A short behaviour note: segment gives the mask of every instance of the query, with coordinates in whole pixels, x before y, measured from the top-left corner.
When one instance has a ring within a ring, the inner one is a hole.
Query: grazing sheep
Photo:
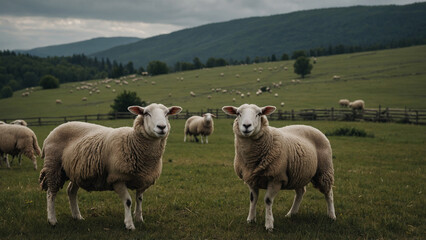
[[[306,190],[306,185],[310,182],[324,194],[327,202],[328,210],[328,217],[336,219],[334,208],[332,187],[334,182],[334,175],[331,146],[325,135],[313,127],[302,125],[294,125],[281,128],[270,127],[266,116],[274,112],[276,108],[272,106],[261,107],[245,104],[238,108],[231,106],[226,106],[222,108],[226,114],[236,116],[233,127],[235,138],[235,149],[234,168],[237,175],[248,185],[251,192],[249,214],[247,219],[248,223],[255,222],[256,212],[256,203],[258,199],[259,189],[266,189],[265,200],[266,207],[265,220],[265,226],[268,231],[273,231],[273,222],[272,205],[275,197],[280,189],[294,189],[296,193],[292,207],[286,216],[297,214],[303,195]]]
[[[339,105],[342,107],[348,107],[350,103],[351,102],[347,99],[340,99],[339,101]]]
[[[354,102],[350,102],[349,105],[349,107],[353,110],[364,110],[365,108],[365,104],[363,100],[355,100]]]
[[[83,97],[82,100],[83,101],[87,101],[87,97]]]
[[[110,128],[94,124],[79,122],[70,122],[62,124],[53,130],[44,141],[43,150],[44,166],[40,173],[39,181],[42,189],[47,191],[47,213],[48,221],[52,226],[57,223],[54,205],[54,201],[57,193],[63,186],[66,180],[70,180],[67,190],[71,209],[72,217],[76,219],[83,219],[80,213],[77,202],[77,192],[80,187],[88,191],[95,191],[114,190],[119,196],[124,206],[125,213],[124,222],[127,229],[135,229],[132,218],[131,211],[132,201],[127,189],[136,189],[136,205],[134,214],[137,221],[143,221],[142,212],[142,205],[143,192],[154,183],[161,173],[162,167],[162,158],[170,129],[170,125],[167,116],[178,114],[183,108],[175,106],[168,108],[161,104],[152,104],[144,108],[139,106],[132,106],[128,108],[131,113],[138,115],[134,121],[133,127]]]
[[[286,104],[283,102],[280,103],[281,107],[282,107]]]
[[[192,91],[190,91],[190,96],[195,97],[196,97],[196,94]]]
[[[8,169],[10,166],[7,156],[7,154],[14,156],[18,155],[21,153],[31,159],[35,170],[37,169],[37,160],[35,155],[40,155],[40,149],[38,145],[36,136],[32,130],[24,126],[12,124],[0,124],[0,156],[2,156],[7,165]]]
[[[25,120],[17,119],[19,120],[15,120],[11,122],[10,123],[10,124],[17,125],[25,126],[26,127],[28,125],[26,121]],[[22,153],[19,153],[18,156],[18,162],[20,166],[22,162]],[[12,163],[15,157],[15,155],[10,155],[12,156],[12,160],[11,158],[10,163]]]
[[[333,78],[333,80],[340,80],[341,77],[337,75],[334,75]]]
[[[55,100],[56,104],[62,104],[62,101],[59,99],[57,99]]]
[[[201,134],[201,142],[203,145],[203,136],[205,136],[206,142],[207,145],[208,141],[208,136],[212,134],[214,130],[214,126],[213,117],[217,117],[213,114],[209,113],[205,113],[202,117],[200,116],[193,116],[187,119],[184,129],[184,142],[186,142],[187,135],[193,136],[196,142],[198,142],[197,136]]]

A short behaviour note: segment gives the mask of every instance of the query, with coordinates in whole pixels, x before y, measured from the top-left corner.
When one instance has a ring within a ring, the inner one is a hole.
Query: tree
[[[203,64],[198,57],[195,57],[193,60],[193,64],[195,69],[199,69],[203,68]]]
[[[310,74],[313,67],[312,63],[311,65],[310,63],[310,59],[304,56],[299,56],[301,57],[298,57],[293,66],[294,66],[294,72],[297,74],[301,75],[301,76],[303,79],[305,75]]]
[[[288,54],[284,53],[283,53],[281,57],[281,60],[284,61],[289,60],[289,58]]]
[[[40,83],[40,87],[41,85],[43,89],[48,89],[59,88],[60,84],[58,79],[55,77],[51,75],[45,75],[41,78]]]
[[[147,72],[148,70],[149,74],[154,75],[167,74],[169,71],[169,69],[166,63],[159,61],[150,61],[147,67]]]
[[[272,54],[271,59],[272,62],[277,61],[276,55],[274,54]]]
[[[1,89],[0,94],[0,98],[8,98],[13,96],[13,91],[11,87],[9,86],[5,86]]]
[[[292,55],[292,59],[296,59],[301,56],[307,57],[306,56],[306,52],[303,50],[296,50],[298,51],[294,51]]]
[[[128,112],[127,108],[130,106],[134,105],[143,106],[141,107],[146,106],[146,102],[144,101],[140,101],[142,100],[138,97],[136,92],[128,91],[124,90],[124,92],[118,95],[117,96],[114,100],[114,104],[112,106],[111,104],[112,112]]]

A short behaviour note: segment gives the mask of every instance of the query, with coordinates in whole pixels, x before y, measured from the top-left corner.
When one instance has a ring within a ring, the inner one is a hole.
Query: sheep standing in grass
[[[296,193],[292,207],[286,216],[290,217],[297,213],[303,196],[306,190],[306,185],[310,182],[324,194],[327,202],[328,210],[328,217],[336,219],[334,207],[332,186],[334,182],[334,175],[331,146],[325,135],[313,127],[302,125],[294,125],[281,128],[270,127],[266,116],[274,112],[276,108],[272,106],[261,107],[245,104],[238,108],[231,106],[226,106],[222,108],[226,114],[236,116],[233,127],[235,138],[235,151],[234,168],[238,176],[250,187],[250,206],[247,221],[251,223],[256,221],[256,203],[258,199],[259,189],[267,189],[264,200],[266,205],[265,226],[268,231],[273,231],[273,220],[272,207],[274,199],[280,189],[294,189]]]
[[[350,102],[348,99],[340,99],[339,101],[339,105],[342,107],[348,107]]]
[[[25,126],[26,127],[28,125],[26,121],[25,120],[17,119],[19,120],[15,120],[11,122],[10,123],[10,124],[17,125]],[[19,153],[18,156],[18,162],[20,166],[22,162],[22,153]],[[11,158],[10,163],[12,163],[15,157],[15,155],[10,155],[12,156],[12,160]]]
[[[205,137],[206,145],[208,142],[208,136],[212,134],[214,130],[214,126],[213,117],[217,117],[213,114],[209,113],[205,113],[202,117],[200,116],[193,116],[187,119],[184,129],[184,142],[186,142],[187,136],[187,135],[194,136],[196,142],[198,142],[197,136],[201,134],[201,143],[203,143],[203,136]]]
[[[124,217],[124,222],[127,229],[135,229],[132,218],[131,211],[132,201],[127,189],[136,189],[136,196],[135,217],[136,221],[143,221],[142,212],[142,205],[143,192],[154,183],[161,173],[162,167],[162,158],[170,129],[170,125],[167,116],[179,114],[181,107],[173,107],[167,108],[161,104],[152,104],[146,107],[132,106],[128,108],[130,112],[137,115],[132,127],[111,128],[83,122],[70,122],[62,124],[53,130],[44,141],[42,157],[44,158],[44,166],[40,173],[39,181],[42,189],[47,191],[47,212],[48,222],[52,225],[57,224],[54,202],[57,193],[64,184],[66,180],[70,180],[67,190],[71,209],[72,217],[76,219],[82,219],[77,202],[77,192],[80,187],[88,191],[95,191],[114,190],[119,196],[123,203],[125,212]]]
[[[7,153],[13,156],[19,155],[21,153],[31,159],[35,170],[37,169],[37,162],[36,155],[40,155],[40,149],[37,142],[37,138],[33,131],[25,126],[9,124],[0,124],[0,154],[6,163],[7,167],[10,168],[10,165],[7,157]]]
[[[349,105],[349,107],[353,110],[364,110],[365,106],[365,104],[363,100],[355,100],[354,102],[350,102]]]

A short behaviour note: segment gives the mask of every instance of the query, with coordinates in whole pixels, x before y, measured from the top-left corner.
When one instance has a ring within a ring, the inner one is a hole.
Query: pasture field
[[[219,108],[225,105],[240,105],[247,102],[263,105],[271,105],[280,106],[280,102],[285,102],[284,110],[308,108],[323,108],[338,107],[338,99],[347,98],[351,100],[364,99],[367,108],[389,107],[394,108],[426,108],[426,45],[397,49],[319,57],[312,71],[305,79],[301,79],[293,71],[294,60],[214,68],[176,73],[151,77],[128,77],[124,79],[129,83],[121,85],[110,82],[110,89],[106,88],[106,84],[98,84],[100,80],[87,81],[92,85],[96,83],[101,93],[89,95],[89,90],[76,90],[80,83],[63,83],[59,89],[45,90],[37,88],[27,97],[22,97],[21,93],[27,90],[15,92],[13,97],[0,100],[0,119],[34,117],[65,116],[108,113],[116,95],[124,90],[136,91],[139,97],[146,102],[155,102],[167,105],[181,105],[185,110],[194,111]],[[259,96],[254,95],[258,88],[266,86],[272,87],[273,93],[264,93]],[[249,91],[252,96],[243,98],[234,92],[239,91],[246,95]],[[228,93],[212,92],[212,88],[226,90]],[[271,83],[282,83],[281,88],[273,88]],[[190,90],[197,94],[195,98],[190,96]],[[61,99],[63,104],[56,104],[55,99]],[[340,76],[340,80],[333,80],[334,75]],[[87,101],[83,102],[82,97],[87,97]],[[276,92],[279,97],[273,97]],[[219,75],[224,72],[223,78]],[[211,94],[211,99],[206,98]],[[157,83],[152,86],[151,82]],[[114,94],[112,89],[117,90]]]
[[[172,129],[163,159],[163,172],[157,183],[149,188],[144,195],[143,210],[145,223],[135,223],[136,231],[128,232],[124,227],[123,205],[114,192],[93,192],[79,191],[79,202],[84,221],[72,220],[65,188],[59,192],[56,200],[57,226],[52,228],[47,222],[46,211],[46,193],[38,186],[38,177],[43,161],[38,161],[38,171],[34,171],[29,160],[25,157],[20,167],[15,159],[11,169],[0,167],[0,239],[281,239],[423,239],[426,234],[425,182],[426,152],[425,144],[426,140],[425,127],[405,124],[356,122],[330,122],[324,121],[306,122],[270,121],[271,126],[281,126],[299,123],[315,126],[325,133],[343,127],[355,127],[375,136],[371,138],[330,136],[333,152],[335,175],[334,195],[337,220],[333,223],[326,215],[326,203],[321,193],[309,185],[298,215],[289,219],[284,217],[291,206],[294,191],[281,191],[275,199],[273,209],[275,221],[275,231],[269,234],[264,228],[264,202],[259,200],[257,208],[257,224],[246,224],[249,204],[249,192],[247,187],[235,174],[233,168],[234,146],[233,147],[232,119],[215,120],[215,132],[209,139],[209,144],[183,143],[183,132],[184,120],[171,120]],[[37,135],[40,146],[48,134],[55,126],[32,127]],[[131,126],[132,120],[94,122],[112,127]],[[265,191],[261,191],[259,199],[263,199]],[[134,190],[131,194],[134,201]]]

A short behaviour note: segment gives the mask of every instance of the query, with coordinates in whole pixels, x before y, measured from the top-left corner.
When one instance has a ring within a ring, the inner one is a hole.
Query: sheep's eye
[[[150,113],[146,112],[142,115],[145,116],[151,116]]]
[[[263,114],[261,112],[256,115],[259,117]]]
[[[238,112],[236,113],[237,117],[238,117],[242,115]]]

